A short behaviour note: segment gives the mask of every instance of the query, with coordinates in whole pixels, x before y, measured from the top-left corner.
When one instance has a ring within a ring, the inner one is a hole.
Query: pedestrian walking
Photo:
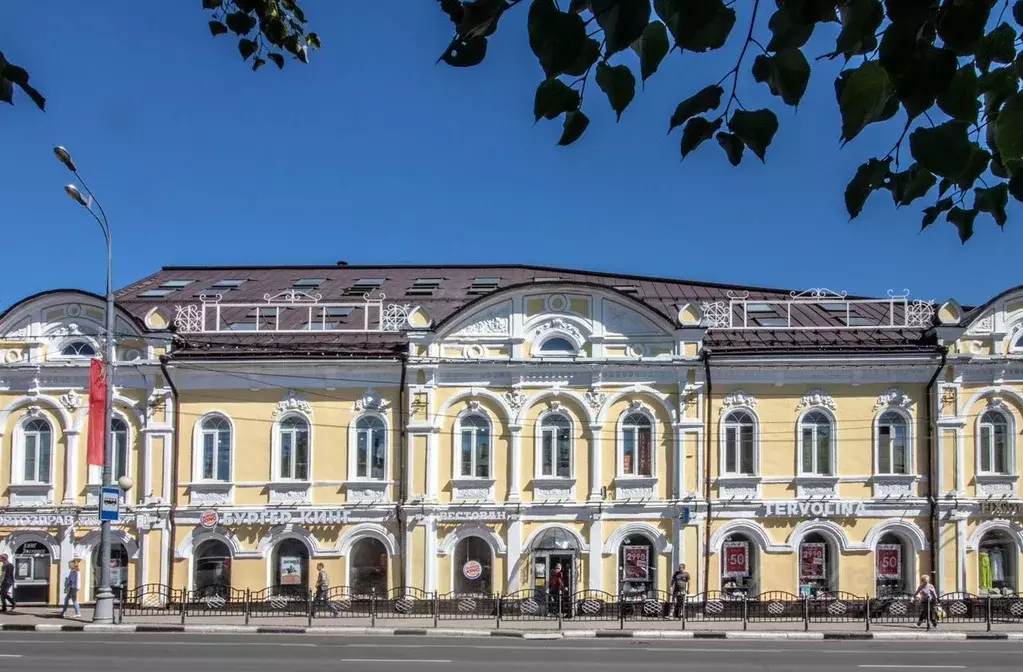
[[[673,575],[671,579],[671,591],[674,603],[674,619],[681,619],[685,601],[687,597],[690,583],[690,575],[686,569],[684,562]]]
[[[557,563],[552,573],[549,585],[549,589],[550,601],[556,605],[557,613],[560,613],[562,607],[561,600],[563,596],[565,585],[561,563]],[[548,611],[550,612],[552,606],[548,605]]]
[[[921,601],[918,621],[916,627],[920,627],[924,624],[925,620],[929,621],[931,627],[937,627],[937,606],[938,594],[928,575],[922,575],[921,582],[915,594],[917,599]]]
[[[314,602],[324,602],[333,616],[338,616],[340,609],[329,600],[329,591],[330,587],[329,578],[323,563],[317,563],[317,577],[315,587],[316,590]]]
[[[0,611],[6,613],[8,610],[8,604],[11,611],[15,609],[16,605],[13,595],[13,591],[15,583],[15,569],[7,554],[0,554],[0,607]]]
[[[64,597],[63,606],[60,617],[65,618],[69,603],[73,606],[74,614],[73,618],[80,618],[81,615],[78,597],[78,592],[80,588],[80,582],[79,559],[69,561],[68,565],[70,571],[64,582]]]

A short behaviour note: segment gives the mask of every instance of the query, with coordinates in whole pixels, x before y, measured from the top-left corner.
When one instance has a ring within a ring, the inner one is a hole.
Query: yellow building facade
[[[998,594],[1018,591],[1023,531],[1017,455],[1023,408],[1023,290],[1012,290],[973,310],[898,296],[858,299],[820,289],[802,293],[535,267],[184,267],[166,268],[119,292],[115,386],[115,473],[132,478],[116,529],[115,580],[130,590],[157,584],[197,595],[314,589],[321,563],[338,595],[537,594],[563,582],[565,591],[645,598],[666,590],[674,569],[683,562],[692,576],[691,593],[879,596],[913,591],[920,574],[933,574],[942,593]],[[0,316],[0,484],[0,549],[15,561],[20,602],[55,603],[68,560],[80,557],[92,577],[97,543],[98,468],[85,466],[89,361],[102,350],[103,300],[85,292],[55,291],[21,300]]]

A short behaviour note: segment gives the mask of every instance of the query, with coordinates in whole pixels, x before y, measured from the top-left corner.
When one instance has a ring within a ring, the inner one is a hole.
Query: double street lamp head
[[[89,204],[76,186],[72,184],[68,184],[63,188],[69,197],[89,209]]]
[[[59,161],[67,167],[71,171],[75,173],[77,169],[68,151],[62,146],[55,146],[53,150]]]

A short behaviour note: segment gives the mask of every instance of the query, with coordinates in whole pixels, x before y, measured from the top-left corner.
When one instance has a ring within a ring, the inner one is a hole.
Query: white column
[[[673,570],[680,564],[685,562],[684,547],[684,540],[685,526],[679,517],[675,517],[672,522],[672,565],[669,569]]]
[[[588,558],[589,566],[589,584],[588,588],[591,590],[602,590],[602,563],[603,531],[602,518],[599,514],[594,514],[590,527],[589,542],[589,554]],[[617,592],[617,588],[612,592]]]
[[[63,504],[66,506],[73,506],[76,501],[77,482],[78,452],[79,440],[80,434],[78,430],[70,429],[65,432],[66,442],[65,470]]]
[[[425,550],[426,555],[424,572],[425,580],[425,589],[429,592],[437,590],[437,554],[438,548],[437,525],[435,519],[429,518],[425,522],[426,533]],[[453,556],[450,560],[454,561]]]
[[[673,426],[673,441],[675,462],[673,492],[672,496],[676,499],[682,499],[684,495],[685,474],[684,435],[681,424],[675,423]]]
[[[510,437],[510,480],[508,498],[508,502],[518,502],[521,500],[522,442],[522,425],[509,425]]]
[[[957,561],[956,592],[962,592],[966,590],[966,526],[967,520],[960,518],[955,521],[956,524],[957,552]],[[939,558],[941,551],[941,544],[939,543],[938,548]],[[931,543],[938,543],[936,540]]]
[[[519,590],[519,565],[521,557],[522,547],[522,522],[517,516],[508,518],[507,551],[506,566],[507,586],[505,594],[512,593]]]
[[[435,431],[429,435],[427,446],[426,466],[427,470],[426,479],[426,497],[427,501],[436,501],[438,497],[439,447],[439,432]]]
[[[59,586],[63,587],[64,583],[70,571],[67,563],[74,558],[74,536],[75,528],[72,526],[68,526],[61,529],[60,541],[59,580]],[[59,599],[63,600],[62,595]]]
[[[589,426],[590,434],[590,456],[589,454],[591,484],[590,488],[589,497],[589,501],[597,501],[601,500],[601,489],[603,484],[602,475],[602,452],[601,448],[602,444],[601,424],[594,424]]]
[[[171,540],[170,533],[168,528],[165,524],[160,530],[161,543],[160,566],[160,584],[169,585],[170,581],[170,568],[168,564]],[[187,565],[187,571],[190,578],[192,572],[191,561]],[[186,586],[191,588],[191,580],[189,577],[186,581]]]

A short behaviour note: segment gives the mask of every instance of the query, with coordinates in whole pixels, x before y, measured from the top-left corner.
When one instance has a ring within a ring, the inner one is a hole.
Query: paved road
[[[190,672],[309,672],[329,670],[333,672],[496,672],[566,672],[599,671],[660,672],[669,670],[731,672],[808,670],[833,672],[882,670],[1019,670],[1023,652],[1023,642],[972,641],[954,642],[811,642],[761,641],[618,642],[601,640],[567,641],[537,641],[481,639],[426,640],[408,637],[336,637],[272,635],[194,635],[47,633],[0,633],[0,667],[5,672]]]

